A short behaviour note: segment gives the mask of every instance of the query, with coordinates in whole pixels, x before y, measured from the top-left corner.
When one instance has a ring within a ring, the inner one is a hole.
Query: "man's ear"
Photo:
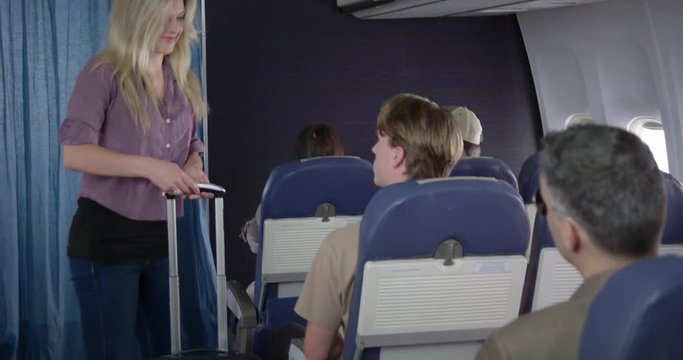
[[[570,217],[567,217],[562,220],[562,225],[564,228],[565,235],[563,238],[565,249],[570,252],[575,254],[579,252],[585,245],[585,238],[586,234],[582,227],[578,224]]]
[[[398,146],[396,146],[392,148],[393,154],[392,161],[392,165],[395,169],[403,165],[405,161],[405,151],[402,146],[396,145]]]

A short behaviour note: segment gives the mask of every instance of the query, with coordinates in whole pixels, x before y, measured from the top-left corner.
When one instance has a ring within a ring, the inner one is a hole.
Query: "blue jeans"
[[[170,353],[169,291],[168,282],[168,257],[113,265],[74,259],[70,259],[72,279],[79,300],[84,340],[88,359],[132,360],[157,356]]]

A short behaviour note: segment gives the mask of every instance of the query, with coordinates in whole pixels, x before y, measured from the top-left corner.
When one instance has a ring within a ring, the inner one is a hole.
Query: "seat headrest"
[[[265,186],[262,198],[262,219],[273,219],[295,217],[313,217],[317,207],[322,203],[329,203],[335,206],[336,215],[358,215],[363,213],[369,200],[377,190],[374,181],[372,166],[368,161],[355,157],[319,157],[284,163],[274,168],[271,172]]]
[[[502,180],[508,183],[517,191],[518,189],[518,185],[516,177],[508,165],[501,160],[489,157],[471,157],[461,159],[457,162],[451,173],[451,176],[467,176],[490,177]]]
[[[683,341],[681,341],[681,327],[683,323],[683,312],[681,308],[683,301],[683,259],[675,256],[667,256],[639,261],[617,272],[608,280],[591,305],[581,339],[580,352],[580,359],[587,360],[598,359],[602,360],[669,359],[683,359]]]
[[[664,229],[662,237],[662,244],[683,244],[683,221],[680,220],[683,219],[683,185],[671,175],[667,173],[662,173],[665,188],[667,196],[667,215]]]
[[[408,257],[428,257],[433,255],[436,248],[443,240],[454,239],[461,243],[464,255],[497,254],[501,255],[516,254],[524,254],[529,239],[529,227],[524,206],[518,194],[506,182],[492,179],[446,178],[437,180],[415,181],[392,185],[380,190],[371,200],[361,222],[360,233],[359,263],[369,260],[375,260]]]
[[[527,158],[524,162],[522,166],[518,177],[520,194],[526,204],[531,204],[535,195],[539,188],[540,174],[540,152],[536,152]]]

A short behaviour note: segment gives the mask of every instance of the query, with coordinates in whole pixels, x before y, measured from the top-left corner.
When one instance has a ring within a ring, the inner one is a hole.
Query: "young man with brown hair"
[[[372,150],[375,156],[373,164],[374,180],[376,185],[382,187],[411,180],[448,176],[456,162],[462,154],[463,145],[462,138],[449,112],[425,98],[411,94],[399,94],[386,101],[381,108],[377,123],[377,141]],[[337,358],[341,355],[355,277],[358,249],[360,224],[352,224],[331,233],[321,246],[308,273],[304,288],[294,310],[308,321],[304,343],[304,351],[308,360]]]

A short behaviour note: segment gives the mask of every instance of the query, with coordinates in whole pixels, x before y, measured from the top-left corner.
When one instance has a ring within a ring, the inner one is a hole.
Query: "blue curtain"
[[[80,181],[80,174],[64,170],[57,135],[76,76],[88,58],[102,50],[105,44],[108,15],[112,0],[0,0],[0,123],[0,190],[3,196],[0,206],[0,359],[83,359],[83,349],[77,300],[70,279],[66,250],[68,231],[76,205],[76,196]],[[206,203],[188,204],[188,216],[179,222],[182,292],[185,345],[191,347],[214,345],[215,306],[213,261],[207,235]]]

